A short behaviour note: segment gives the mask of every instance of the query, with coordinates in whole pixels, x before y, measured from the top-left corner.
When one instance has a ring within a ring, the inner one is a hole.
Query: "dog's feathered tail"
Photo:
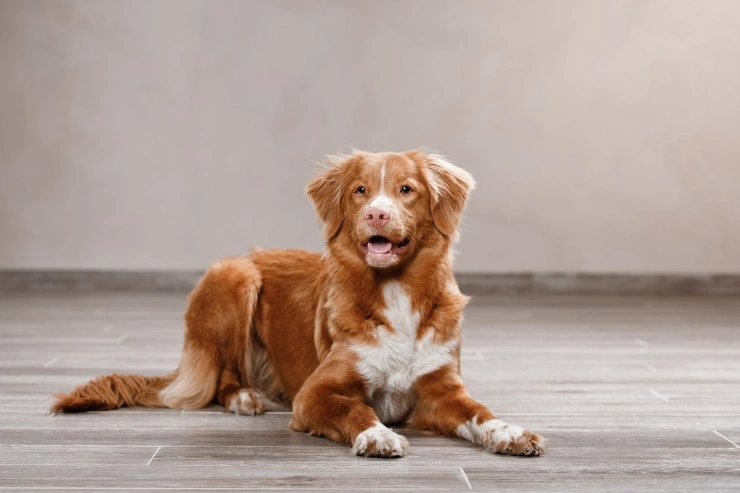
[[[198,351],[187,347],[183,352],[182,359],[177,370],[165,376],[147,376],[131,374],[113,374],[99,377],[79,386],[69,393],[54,394],[55,401],[49,409],[51,414],[109,410],[125,407],[166,407],[176,409],[196,409],[205,407],[212,401],[215,394],[219,375],[217,362],[205,351]]]
[[[55,401],[50,408],[51,414],[115,409],[126,406],[165,407],[164,403],[159,399],[158,392],[175,379],[176,372],[166,376],[150,377],[135,375],[115,374],[98,377],[87,383],[79,386],[69,393],[65,394],[55,394]]]

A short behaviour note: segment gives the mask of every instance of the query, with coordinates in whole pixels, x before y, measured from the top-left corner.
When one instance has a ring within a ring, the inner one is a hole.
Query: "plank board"
[[[44,412],[52,393],[69,389],[98,374],[113,372],[163,374],[178,365],[185,296],[165,293],[4,293],[0,301],[0,490],[193,491],[288,490],[380,491],[395,490],[453,491],[484,490],[509,491],[740,491],[740,299],[727,297],[665,298],[635,297],[477,297],[467,310],[462,358],[463,373],[472,394],[510,422],[536,429],[551,441],[547,455],[532,460],[489,455],[470,443],[403,429],[411,443],[410,456],[395,461],[352,457],[348,448],[289,430],[290,409],[280,408],[261,417],[233,416],[217,406],[193,412],[139,409],[50,417]]]

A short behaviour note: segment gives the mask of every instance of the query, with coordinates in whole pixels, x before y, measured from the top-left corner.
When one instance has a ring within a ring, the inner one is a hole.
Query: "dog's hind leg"
[[[185,346],[176,379],[160,392],[159,396],[167,407],[186,409],[204,408],[215,399],[228,409],[233,405],[235,412],[255,414],[262,411],[259,406],[249,406],[250,394],[241,386],[236,369],[244,359],[247,349],[246,343],[257,303],[260,289],[260,273],[248,257],[222,259],[211,266],[190,295],[190,303],[185,317],[186,323]]]
[[[221,373],[219,381],[218,391],[216,396],[218,404],[222,406],[228,411],[237,414],[256,415],[264,413],[263,397],[259,392],[252,388],[241,385],[237,373],[231,369],[225,368]]]

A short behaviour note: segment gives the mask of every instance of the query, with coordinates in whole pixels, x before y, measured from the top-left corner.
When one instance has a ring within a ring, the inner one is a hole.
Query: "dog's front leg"
[[[500,420],[486,407],[470,397],[456,367],[450,365],[419,378],[415,386],[415,392],[417,396],[417,404],[409,420],[410,427],[432,430],[447,435],[462,438],[483,446],[492,453],[508,455],[533,456],[541,455],[544,451],[546,442],[540,435],[517,426],[508,424]]]
[[[381,423],[374,410],[366,404],[365,387],[364,381],[354,372],[350,357],[339,355],[330,355],[307,380],[293,401],[293,415],[290,425],[291,429],[325,437],[337,442],[351,445],[354,454],[370,457],[404,457],[408,449],[408,442],[406,438],[395,433]]]

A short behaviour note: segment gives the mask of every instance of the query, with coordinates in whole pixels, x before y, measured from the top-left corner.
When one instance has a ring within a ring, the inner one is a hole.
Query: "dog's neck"
[[[439,236],[434,241],[420,246],[413,255],[397,266],[381,269],[370,267],[356,252],[330,241],[324,259],[330,272],[335,273],[329,277],[337,290],[359,300],[373,300],[379,296],[383,285],[391,281],[399,282],[413,297],[416,304],[433,303],[448,287],[448,281],[453,275],[452,242],[450,238]]]

